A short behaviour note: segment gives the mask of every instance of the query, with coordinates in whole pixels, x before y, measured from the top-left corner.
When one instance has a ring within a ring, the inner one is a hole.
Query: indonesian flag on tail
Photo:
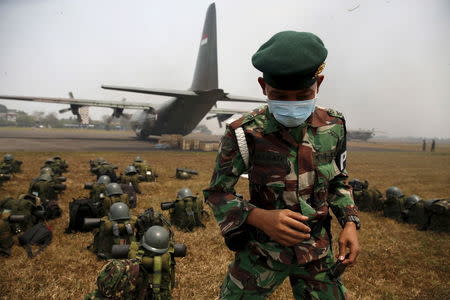
[[[202,46],[206,44],[207,44],[208,40],[208,35],[206,34],[204,35],[203,36],[201,40],[200,46]]]

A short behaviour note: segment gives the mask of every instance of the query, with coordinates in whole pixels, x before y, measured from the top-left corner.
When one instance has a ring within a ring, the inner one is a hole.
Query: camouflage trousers
[[[247,249],[236,253],[235,259],[229,266],[228,273],[222,285],[219,299],[234,300],[246,299],[251,300],[265,299],[289,276],[290,282],[295,299],[327,299],[331,300],[340,299],[346,299],[346,290],[341,281],[330,276],[327,272],[334,263],[331,251],[325,258],[302,265],[288,265],[275,261],[270,258],[252,253]]]

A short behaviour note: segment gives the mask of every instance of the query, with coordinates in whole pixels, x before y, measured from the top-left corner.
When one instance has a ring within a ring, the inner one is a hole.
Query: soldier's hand
[[[308,217],[304,216],[299,213],[287,209],[279,210],[268,210],[257,208],[253,208],[247,219],[247,223],[258,228],[264,232],[275,241],[285,246],[291,246],[297,244],[302,241],[310,238],[310,233],[311,229],[302,222],[308,221]]]
[[[339,253],[336,258],[346,265],[351,266],[355,264],[360,251],[360,247],[357,234],[356,225],[352,222],[347,222],[339,237],[338,243],[339,245]],[[346,254],[346,249],[348,248],[350,252],[348,258],[345,258]]]

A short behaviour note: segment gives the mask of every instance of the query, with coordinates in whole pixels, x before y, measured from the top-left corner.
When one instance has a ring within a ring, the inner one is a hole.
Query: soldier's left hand
[[[347,222],[339,237],[338,243],[339,245],[339,253],[336,258],[341,261],[345,265],[351,266],[355,264],[358,256],[360,252],[360,247],[357,234],[356,225],[352,222]],[[349,250],[349,257],[345,259],[347,247]]]

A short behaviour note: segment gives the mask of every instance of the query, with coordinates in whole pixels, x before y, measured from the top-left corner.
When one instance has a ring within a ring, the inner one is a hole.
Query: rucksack
[[[85,218],[96,218],[100,216],[101,208],[102,203],[94,203],[91,199],[87,198],[72,199],[74,200],[69,204],[69,222],[68,226],[65,231],[65,233],[70,233],[78,231],[91,231],[88,229],[83,228]]]
[[[123,193],[128,195],[129,204],[129,208],[136,208],[137,202],[137,197],[136,192],[134,188],[131,184],[126,184],[122,183],[120,185],[123,192]]]
[[[11,214],[26,215],[28,219],[24,222],[20,223],[11,224],[11,231],[15,234],[22,232],[30,228],[37,222],[37,218],[32,214],[37,208],[35,198],[33,202],[33,196],[29,195],[20,195],[17,199],[9,197],[5,199],[0,202],[0,209],[4,209],[9,210]]]
[[[55,219],[60,217],[62,213],[62,211],[57,202],[58,201],[52,200],[47,200],[49,201],[44,201],[42,205],[44,207],[45,211],[45,219],[50,220]]]
[[[33,258],[47,247],[50,243],[52,239],[52,233],[47,226],[46,227],[43,223],[39,223],[25,231],[23,235],[19,237],[19,241],[20,245],[26,249],[27,254],[29,258]],[[37,245],[40,247],[38,251],[33,254],[31,247],[33,245]]]
[[[140,241],[142,237],[148,229],[152,226],[156,225],[165,227],[169,231],[172,237],[171,223],[160,213],[155,212],[153,208],[147,208],[145,212],[138,216],[135,226],[137,230],[136,235],[136,241]]]
[[[175,207],[170,210],[171,223],[181,229],[185,231],[192,231],[196,227],[205,227],[201,220],[208,220],[209,215],[203,208],[201,200],[196,197],[187,197],[183,199],[177,199],[175,202]]]

